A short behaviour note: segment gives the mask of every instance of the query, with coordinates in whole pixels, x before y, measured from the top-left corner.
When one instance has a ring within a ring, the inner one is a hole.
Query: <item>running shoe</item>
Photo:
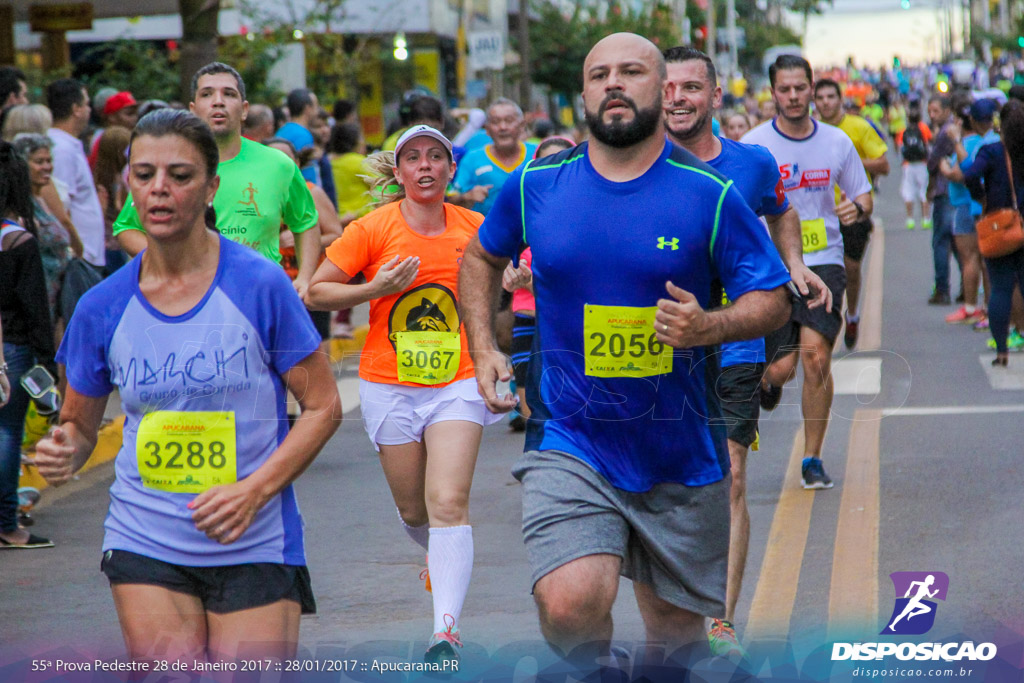
[[[983,332],[989,330],[989,320],[986,314],[984,317],[973,324],[973,330],[977,332]]]
[[[922,220],[922,228],[925,230],[929,230],[933,228],[933,223],[930,218],[926,218]]]
[[[1012,328],[1011,329],[1007,339],[1007,347],[1010,352],[1019,352],[1024,351],[1024,337],[1022,337],[1016,329]],[[993,350],[997,348],[995,340],[990,338],[986,343],[988,348]]]
[[[718,619],[712,619],[712,626],[708,633],[709,644],[712,655],[718,657],[736,657],[741,659],[746,658],[745,650],[738,641],[733,624],[729,621]]]
[[[802,470],[802,485],[804,489],[828,489],[833,487],[833,481],[824,470],[822,462],[820,458],[807,457],[803,459]]]
[[[948,305],[952,303],[949,293],[934,291],[927,301],[928,305]]]
[[[432,593],[432,588],[429,573],[429,555],[425,560],[428,566],[423,569],[420,573],[419,577],[421,581],[424,581],[424,587],[427,592]]]
[[[847,319],[845,323],[844,342],[847,349],[852,350],[856,344],[858,336],[859,321],[851,321]]]
[[[0,550],[5,549],[30,549],[54,547],[56,544],[49,539],[37,536],[30,533],[28,539],[22,543],[15,543],[6,541],[0,538]]]
[[[459,661],[460,657],[457,649],[462,647],[459,631],[453,631],[454,625],[454,617],[445,613],[444,618],[447,630],[434,633],[430,641],[423,660],[429,664],[438,664],[442,665],[446,662]]]
[[[766,383],[762,383],[760,388],[759,399],[760,405],[763,410],[770,411],[774,410],[781,400],[782,388]]]
[[[973,324],[985,318],[985,313],[982,309],[978,308],[974,311],[969,313],[964,305],[961,305],[955,312],[950,314],[945,317],[945,322],[952,324]]]
[[[916,221],[912,218],[908,218],[905,225],[907,230],[914,230],[916,227]]]

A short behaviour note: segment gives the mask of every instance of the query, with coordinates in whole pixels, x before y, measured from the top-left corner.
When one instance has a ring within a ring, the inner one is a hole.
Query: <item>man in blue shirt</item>
[[[290,91],[287,98],[287,105],[291,120],[278,129],[276,136],[287,140],[293,144],[297,153],[300,157],[314,148],[316,144],[312,130],[315,126],[320,112],[320,108],[316,94],[304,87]],[[322,184],[319,174],[319,167],[315,159],[310,159],[302,168],[302,175],[307,181],[312,182],[318,186]]]
[[[721,106],[722,95],[713,62],[701,51],[687,47],[674,47],[664,52],[668,74],[664,125],[669,138],[734,182],[750,208],[764,218],[795,285],[803,295],[814,295],[813,305],[831,305],[831,294],[824,282],[803,263],[800,218],[785,196],[777,161],[766,148],[737,142],[715,136],[711,124],[713,110]],[[717,388],[727,432],[732,475],[731,490],[731,521],[725,619],[714,619],[708,636],[713,655],[745,654],[736,637],[732,622],[742,582],[749,540],[750,519],[746,501],[746,455],[753,443],[756,451],[760,385],[765,363],[764,339],[756,339],[722,344],[720,354],[721,375]]]
[[[537,145],[522,142],[520,138],[525,124],[523,112],[517,103],[506,98],[500,98],[491,104],[487,111],[485,130],[493,141],[489,144],[467,152],[460,161],[453,182],[456,194],[449,198],[452,202],[487,215],[501,189],[511,173],[533,156]]]
[[[597,43],[583,64],[584,101],[591,142],[527,164],[510,177],[465,256],[460,277],[460,299],[481,394],[495,412],[511,410],[515,398],[496,395],[496,381],[509,379],[507,359],[495,349],[491,316],[503,269],[525,242],[531,246],[538,323],[528,393],[531,415],[524,455],[512,471],[523,484],[524,529],[543,635],[553,646],[584,663],[607,653],[619,573],[631,578],[650,641],[666,642],[670,650],[692,644],[698,657],[708,652],[703,616],[724,617],[729,506],[728,452],[713,382],[719,371],[714,346],[724,341],[761,336],[785,320],[790,306],[784,286],[790,279],[765,230],[731,182],[665,138],[661,128],[664,61],[655,45],[635,34],[614,34]],[[711,312],[723,289],[735,303]]]

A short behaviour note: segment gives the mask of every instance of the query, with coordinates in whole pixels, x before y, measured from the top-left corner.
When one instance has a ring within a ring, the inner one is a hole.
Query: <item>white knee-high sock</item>
[[[459,631],[458,621],[471,578],[474,550],[471,525],[431,528],[429,534],[428,568],[431,580],[434,609],[434,632],[446,631],[453,622],[452,631]]]
[[[414,527],[407,524],[401,515],[399,510],[398,515],[400,522],[408,536],[416,543],[423,548],[424,552],[428,550],[429,523]]]

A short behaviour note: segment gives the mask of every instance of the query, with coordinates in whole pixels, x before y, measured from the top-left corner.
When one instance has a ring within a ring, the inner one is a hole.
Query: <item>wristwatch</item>
[[[858,213],[856,214],[858,219],[864,216],[865,212],[863,207],[855,200],[852,202],[857,209]]]

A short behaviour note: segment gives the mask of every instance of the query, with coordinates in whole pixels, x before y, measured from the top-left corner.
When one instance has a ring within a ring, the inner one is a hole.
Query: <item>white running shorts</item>
[[[424,429],[433,424],[446,421],[469,421],[485,426],[501,421],[505,415],[490,412],[478,392],[476,380],[471,377],[439,387],[425,386],[421,387],[373,382],[360,379],[360,406],[365,429],[375,448],[379,451],[378,445],[397,445],[422,441]]]
[[[901,186],[901,194],[904,202],[927,201],[926,195],[928,183],[928,172],[926,164],[924,161],[904,164],[902,168],[903,172]]]

